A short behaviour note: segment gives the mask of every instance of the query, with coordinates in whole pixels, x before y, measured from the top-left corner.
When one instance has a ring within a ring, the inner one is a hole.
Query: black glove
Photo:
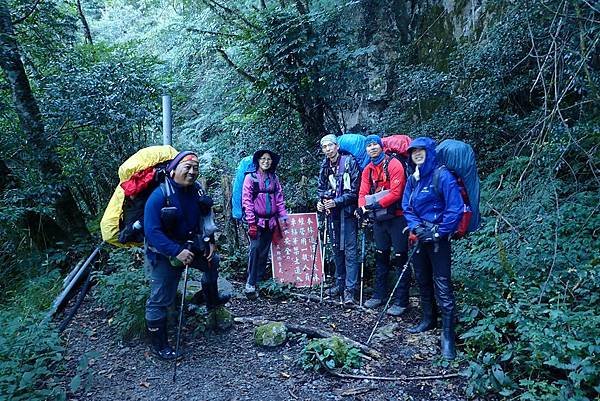
[[[203,195],[199,197],[198,201],[199,207],[201,214],[205,215],[210,213],[211,209],[214,204],[214,203],[213,199],[209,196],[207,195]]]
[[[357,207],[355,211],[355,217],[357,217],[359,219],[363,219],[364,215],[364,212],[362,208],[361,207]]]
[[[371,204],[365,206],[365,209],[370,211],[374,211],[382,209],[382,208],[378,201],[375,202]]]
[[[437,234],[433,227],[426,227],[422,225],[420,225],[415,229],[415,233],[419,240],[425,243],[428,242],[432,242],[437,238],[436,235]]]

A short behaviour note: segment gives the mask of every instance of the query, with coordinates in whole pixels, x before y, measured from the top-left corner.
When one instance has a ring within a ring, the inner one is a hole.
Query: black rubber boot
[[[413,334],[428,331],[434,329],[436,325],[437,316],[434,302],[432,298],[426,299],[421,298],[422,319],[420,323],[417,325],[408,329],[408,332]]]
[[[456,358],[455,342],[454,321],[452,314],[443,313],[442,318],[442,324],[443,326],[441,336],[441,349],[443,358],[448,360],[452,360]]]
[[[159,358],[163,360],[172,360],[176,358],[175,351],[170,346],[168,342],[168,337],[166,325],[166,318],[152,321],[147,321],[147,330],[151,343],[153,353]]]
[[[208,310],[212,310],[221,305],[219,296],[217,282],[213,283],[203,283],[203,290],[205,294],[206,300],[206,305]]]
[[[199,291],[192,297],[191,302],[192,303],[196,305],[201,305],[207,303],[207,297],[204,290],[208,284],[204,283],[203,282],[203,287],[204,288]],[[230,300],[231,296],[218,294],[218,301],[217,301],[219,305],[225,305]]]

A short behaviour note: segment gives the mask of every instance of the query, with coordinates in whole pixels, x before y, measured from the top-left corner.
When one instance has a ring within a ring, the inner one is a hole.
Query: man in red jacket
[[[390,256],[392,247],[394,252],[391,262],[392,267],[398,275],[407,260],[408,250],[408,230],[401,206],[402,198],[406,181],[406,177],[402,163],[397,159],[384,153],[381,138],[377,135],[368,135],[365,141],[366,150],[371,160],[362,173],[359,193],[357,214],[361,217],[368,212],[374,223],[373,229],[376,252],[375,288],[372,298],[365,302],[365,306],[369,308],[375,308],[385,303],[387,275],[390,269]],[[387,310],[387,314],[394,316],[401,316],[409,308],[409,291],[411,279],[411,271],[407,268],[393,296],[392,306]]]

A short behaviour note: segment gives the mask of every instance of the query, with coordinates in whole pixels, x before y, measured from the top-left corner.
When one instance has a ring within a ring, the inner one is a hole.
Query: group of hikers
[[[408,148],[407,164],[386,153],[380,135],[367,135],[364,143],[370,162],[361,170],[353,155],[340,152],[337,136],[329,134],[321,138],[320,145],[325,158],[319,171],[317,211],[326,217],[335,266],[335,282],[327,291],[328,296],[339,298],[346,305],[355,304],[359,279],[358,228],[367,220],[372,222],[376,264],[372,296],[363,305],[368,308],[377,308],[387,304],[391,305],[385,312],[392,316],[400,316],[408,310],[411,279],[411,262],[419,289],[422,318],[416,326],[409,329],[412,334],[436,328],[438,307],[442,317],[441,354],[446,359],[455,359],[454,318],[455,303],[451,277],[451,257],[450,236],[457,228],[463,214],[463,200],[453,173],[437,167],[435,141],[426,137],[414,139]],[[178,284],[185,266],[195,267],[203,271],[202,287],[209,310],[227,301],[219,297],[217,285],[219,262],[213,233],[206,229],[205,220],[211,213],[213,203],[197,182],[199,171],[198,154],[185,150],[176,155],[166,167],[166,184],[156,188],[145,203],[143,230],[145,235],[146,265],[150,280],[151,294],[147,301],[145,315],[154,353],[163,359],[174,359],[178,356],[167,340],[167,309],[175,300]],[[259,149],[252,157],[254,170],[243,177],[242,204],[250,244],[244,293],[250,298],[256,297],[258,283],[264,276],[271,243],[279,241],[286,231],[288,218],[281,184],[275,172],[281,157],[270,149]],[[392,271],[397,278],[389,286],[388,275]],[[389,294],[395,281],[395,293]]]

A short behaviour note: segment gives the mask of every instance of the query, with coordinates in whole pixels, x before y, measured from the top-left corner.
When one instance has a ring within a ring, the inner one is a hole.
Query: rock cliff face
[[[428,67],[440,72],[446,72],[451,55],[461,41],[472,39],[482,32],[486,22],[486,16],[492,13],[485,0],[429,0],[423,1],[387,0],[362,1],[355,18],[363,29],[360,39],[362,46],[374,46],[375,50],[369,56],[367,62],[367,92],[356,95],[354,107],[341,113],[346,125],[350,131],[362,131],[376,127],[381,113],[389,107],[389,101],[401,84],[398,79],[398,68],[419,65]]]

